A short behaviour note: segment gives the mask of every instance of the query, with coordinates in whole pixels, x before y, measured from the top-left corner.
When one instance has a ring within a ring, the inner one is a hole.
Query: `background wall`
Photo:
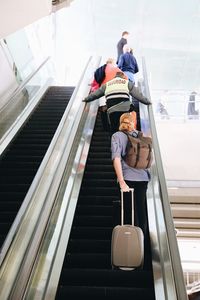
[[[200,131],[199,120],[189,121],[182,123],[170,120],[171,121],[157,121],[156,124],[158,137],[165,174],[167,180],[192,181],[200,181],[200,161],[199,157],[200,149]]]

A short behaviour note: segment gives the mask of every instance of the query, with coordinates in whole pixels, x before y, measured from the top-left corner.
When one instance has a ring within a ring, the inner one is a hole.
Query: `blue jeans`
[[[124,71],[124,72],[127,76],[130,81],[134,83],[135,83],[134,74],[132,72],[128,71]]]

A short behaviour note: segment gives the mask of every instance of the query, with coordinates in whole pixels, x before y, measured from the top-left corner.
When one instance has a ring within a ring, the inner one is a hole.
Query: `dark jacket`
[[[128,71],[134,74],[138,72],[139,70],[137,62],[135,58],[131,53],[127,52],[123,54],[122,54],[119,59],[118,66],[123,72],[126,71]]]
[[[99,85],[101,85],[101,84],[103,81],[105,77],[105,72],[106,64],[102,65],[104,66],[101,66],[97,69],[96,70],[94,74],[94,78]]]
[[[126,43],[127,45],[127,39],[126,39],[122,37],[117,44],[117,64],[118,62],[120,57],[123,53],[123,48]]]

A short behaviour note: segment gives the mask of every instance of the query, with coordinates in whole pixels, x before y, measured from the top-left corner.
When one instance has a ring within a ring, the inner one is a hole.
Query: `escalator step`
[[[92,268],[105,269],[110,268],[111,261],[110,258],[110,253],[92,253],[88,252],[90,253],[67,253],[66,258],[65,256],[64,267],[67,268]]]
[[[68,253],[110,253],[110,239],[108,240],[99,240],[95,239],[95,235],[93,239],[94,240],[80,239],[70,239],[69,245],[68,248]]]
[[[75,216],[74,223],[75,226],[92,226],[112,227],[113,223],[113,218],[109,216]]]
[[[1,222],[5,222],[9,220],[11,222],[13,221],[16,215],[16,211],[15,211],[11,210],[13,211],[8,212],[10,211],[6,212],[0,212],[0,218]]]
[[[7,212],[6,211],[6,210],[9,206],[9,212],[16,211],[20,208],[21,204],[21,202],[17,201],[0,201],[0,212],[3,211]]]
[[[91,178],[89,180],[85,180],[85,177],[83,181],[83,182],[85,185],[89,185],[97,187],[107,188],[107,187],[112,189],[112,187],[115,187],[116,190],[116,179],[110,179],[100,178],[100,177],[99,175],[99,179],[95,179]]]
[[[65,300],[67,299],[69,300],[74,299],[101,300],[105,299],[116,300],[129,299],[144,300],[148,299],[149,300],[155,300],[154,293],[154,291],[150,288],[143,289],[143,288],[112,287],[102,286],[104,287],[90,286],[85,286],[79,285],[81,286],[62,286],[57,294],[57,299],[61,300]]]
[[[19,174],[16,178],[16,174],[10,174],[10,172],[9,172],[3,176],[1,173],[0,178],[0,186],[9,183],[7,182],[14,184],[20,183],[19,184],[22,182],[26,184],[29,183],[29,185],[32,181],[32,177],[31,174],[28,174],[26,177],[25,174]],[[19,173],[21,173],[20,171]],[[0,189],[1,191],[1,187]]]
[[[30,185],[31,184],[25,184],[21,183],[17,184],[13,183],[15,184],[5,183],[7,184],[0,184],[0,188],[1,192],[5,192],[9,190],[14,190],[16,192],[24,191],[28,189]]]
[[[92,195],[96,196],[95,195],[100,195],[113,196],[118,194],[118,189],[116,185],[116,182],[115,185],[114,185],[110,187],[96,187],[96,189],[93,185],[93,187],[89,186],[85,187],[86,186],[82,187],[81,191],[85,194]]]
[[[103,269],[92,269],[88,268],[84,269],[78,268],[64,268],[61,276],[61,286],[64,282],[62,280],[66,280],[64,281],[67,282],[67,285],[82,285],[87,286],[91,285],[100,286],[112,286],[129,287],[146,288],[150,288],[152,284],[151,272],[147,271],[140,270],[126,271],[121,270]]]
[[[86,196],[82,195],[78,196],[80,197],[80,201],[81,205],[89,204],[90,205],[108,205],[108,206],[112,205],[113,201],[115,201],[119,199],[118,195],[116,194],[114,195],[110,195],[112,196],[106,195],[90,195]]]
[[[76,209],[76,214],[80,216],[82,215],[86,215],[101,216],[101,215],[106,216],[112,216],[113,210],[113,209],[112,205],[108,206],[109,205],[94,205],[93,203],[90,205],[78,205]]]
[[[75,239],[75,238],[79,239],[83,238],[89,240],[87,239],[91,239],[93,240],[94,238],[99,239],[110,239],[111,237],[113,227],[112,226],[108,227],[98,227],[92,226],[94,227],[80,226],[75,226],[75,224],[72,228],[71,235],[71,237]]]
[[[90,171],[91,172],[96,173],[100,172],[102,174],[103,172],[107,173],[105,172],[113,172],[113,166],[111,165],[100,165],[90,164],[92,165],[87,165],[86,170],[86,171]]]

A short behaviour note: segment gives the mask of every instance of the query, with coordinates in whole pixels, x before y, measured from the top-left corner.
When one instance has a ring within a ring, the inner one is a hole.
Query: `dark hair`
[[[122,37],[127,34],[129,34],[129,32],[128,31],[124,31],[123,33],[122,31]]]

